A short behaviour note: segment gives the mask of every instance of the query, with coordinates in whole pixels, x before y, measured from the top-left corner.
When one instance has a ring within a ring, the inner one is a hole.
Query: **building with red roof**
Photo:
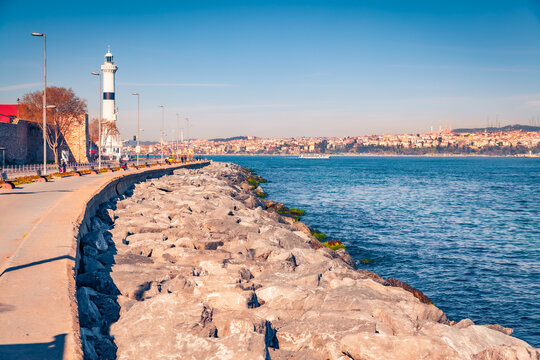
[[[3,148],[6,161],[20,164],[38,162],[43,159],[43,133],[38,122],[24,120],[19,118],[19,105],[4,104],[0,104],[0,148]],[[74,128],[68,133],[62,134],[66,142],[60,149],[60,154],[70,161],[83,162],[88,162],[89,157],[90,143],[88,135],[88,119],[85,114],[81,125]],[[48,146],[46,148],[48,160],[54,160],[54,154]]]
[[[9,123],[19,117],[19,105],[4,104],[0,104],[0,122],[7,123]]]

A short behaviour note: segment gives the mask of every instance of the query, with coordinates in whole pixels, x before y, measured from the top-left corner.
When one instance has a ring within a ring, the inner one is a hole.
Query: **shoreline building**
[[[117,110],[115,102],[115,74],[118,68],[116,64],[114,63],[112,54],[109,47],[108,51],[105,55],[105,61],[101,68],[103,75],[103,111],[102,134],[102,154],[106,157],[118,160],[121,156],[122,143],[120,139],[116,124],[117,116]]]
[[[40,125],[42,120],[41,118],[32,120],[21,119],[19,114],[20,104],[0,104],[0,168],[4,161],[17,164],[40,163],[43,159],[43,133]],[[61,137],[63,137],[63,144],[57,148],[59,160],[63,160],[67,162],[88,163],[89,157],[90,143],[88,129],[88,114],[83,114],[77,119],[72,119],[74,122],[72,126],[64,128]],[[54,153],[50,146],[46,146],[47,161],[54,161]]]

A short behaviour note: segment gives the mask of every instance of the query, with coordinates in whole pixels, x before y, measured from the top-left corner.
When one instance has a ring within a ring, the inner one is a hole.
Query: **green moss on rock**
[[[254,177],[255,176],[251,176],[246,179],[246,180],[249,184],[257,186],[261,183],[266,183],[267,181],[267,180],[263,178],[258,176]]]
[[[305,215],[305,211],[301,209],[297,208],[289,208],[288,210],[290,214],[294,215],[301,216]]]
[[[326,242],[323,242],[323,245],[328,248],[335,251],[335,250],[342,249],[342,248],[345,249],[346,248],[344,244],[340,241],[334,240],[330,240]]]
[[[311,234],[318,240],[322,242],[324,242],[324,239],[325,241],[327,237],[324,233],[317,231],[312,231]]]

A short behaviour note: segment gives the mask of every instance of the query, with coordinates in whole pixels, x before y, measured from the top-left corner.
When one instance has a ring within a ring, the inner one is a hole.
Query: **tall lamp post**
[[[137,166],[139,166],[139,160],[140,144],[140,140],[139,142],[140,136],[140,94],[135,92],[131,94],[137,96],[138,111],[137,109],[137,139],[136,158]]]
[[[179,151],[179,147],[180,129],[180,122],[179,113],[176,113],[177,119],[177,131],[176,148],[177,156]]]
[[[185,118],[187,124],[186,129],[187,127],[187,136],[186,141],[189,141],[190,139],[190,133],[189,131],[190,123],[189,123],[190,121],[188,117]]]
[[[43,125],[42,123],[43,131],[43,175],[47,175],[46,162],[47,158],[46,151],[46,106],[47,108],[46,101],[46,34],[34,32],[30,34],[33,36],[43,37],[44,41],[44,79],[43,102]]]
[[[164,143],[163,145],[164,127],[164,107],[163,105],[159,105],[160,108],[161,106],[162,112],[162,119],[161,136],[161,159],[163,162],[163,149]]]
[[[99,141],[98,150],[98,169],[101,169],[101,151],[102,143],[101,139],[102,135],[101,125],[102,121],[102,103],[101,99],[102,87],[101,73],[95,72],[91,72],[92,75],[99,76],[99,91],[98,95],[99,107],[98,131],[98,143]]]
[[[189,118],[187,117],[185,118],[186,122],[186,135],[187,155],[189,158],[190,152],[190,148],[189,143],[190,137],[189,126],[190,128]]]

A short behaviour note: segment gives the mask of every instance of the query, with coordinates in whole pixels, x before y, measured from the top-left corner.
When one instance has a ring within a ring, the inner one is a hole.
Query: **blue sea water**
[[[468,318],[479,324],[498,324],[514,329],[514,335],[540,348],[540,158],[413,157],[334,157],[330,159],[303,159],[288,157],[250,156],[215,156],[213,160],[233,162],[251,168],[271,182],[262,186],[272,199],[291,207],[299,207],[306,211],[303,221],[327,234],[329,238],[343,241],[356,261],[371,259],[371,263],[358,265],[386,277],[395,277],[423,291],[452,320]]]

